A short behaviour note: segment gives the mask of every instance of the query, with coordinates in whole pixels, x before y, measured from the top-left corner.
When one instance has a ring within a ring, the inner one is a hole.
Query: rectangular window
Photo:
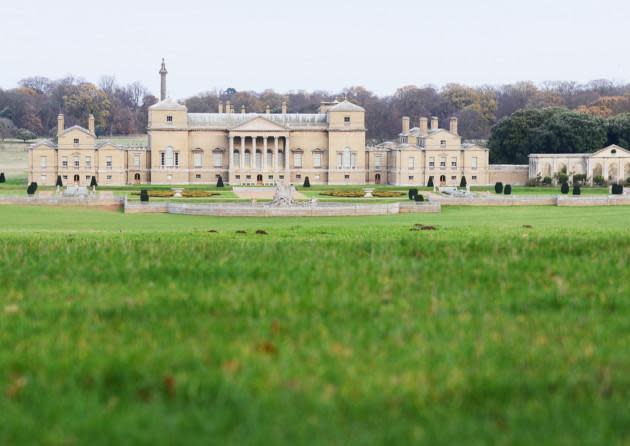
[[[201,168],[202,166],[202,152],[194,152],[193,155],[193,164],[194,168]]]
[[[409,157],[408,160],[408,169],[411,170],[415,169],[415,157]]]
[[[44,181],[47,179],[47,175],[43,174],[40,176],[40,178],[43,182]]]
[[[91,169],[91,156],[86,156],[85,159],[85,168],[87,169]]]
[[[106,178],[109,182],[112,178],[112,176],[111,175],[107,175]]]
[[[375,162],[374,164],[376,169],[380,169],[382,166],[382,153],[381,155],[380,153],[375,155]]]
[[[173,123],[173,116],[169,115],[166,118],[166,122],[169,123]]]
[[[62,168],[68,168],[68,158],[66,157],[62,157]]]
[[[108,169],[112,169],[113,164],[112,157],[113,156],[106,156],[106,168]]]
[[[196,174],[195,178],[196,176],[196,179],[201,179],[201,175],[200,174]]]
[[[344,175],[344,179],[350,179],[350,175],[346,175],[348,174]]]
[[[446,166],[446,158],[441,158],[440,161],[440,168],[445,168]]]
[[[175,152],[174,155],[174,166],[177,167],[179,166],[179,152]]]
[[[299,153],[294,153],[294,167],[297,168],[301,168],[302,166],[302,153],[301,153],[297,152]]]
[[[415,180],[414,179],[414,176],[410,176],[407,178],[411,181]]]
[[[478,180],[477,179],[477,176],[474,176],[473,174],[472,179],[474,181]]]
[[[139,155],[134,155],[133,161],[135,169],[140,169],[141,165],[141,159]]]
[[[85,176],[86,181],[88,181],[92,178],[91,177],[90,175],[86,175],[86,178]]]
[[[357,154],[356,152],[352,152],[351,155],[351,167],[352,169],[356,169],[357,167]]]
[[[236,179],[240,179],[240,175],[236,175],[235,177]]]
[[[74,138],[74,145],[79,145],[79,138]]]
[[[350,125],[351,121],[351,120],[350,116],[345,116],[344,119],[344,125]]]
[[[477,169],[478,162],[478,158],[476,157],[472,157],[472,161],[471,163],[472,169]]]
[[[269,180],[273,180],[273,175],[269,175],[268,178]]]
[[[296,174],[296,179],[299,179],[297,180],[301,179],[301,174]]]
[[[68,178],[68,176],[67,175],[63,175],[63,180],[67,180]]]
[[[166,153],[162,152],[160,154],[160,164],[163,168],[165,165],[165,154]]]
[[[40,159],[40,168],[45,169],[47,168],[47,156],[41,156]]]
[[[440,146],[443,148],[445,148],[447,144],[447,141],[445,140],[441,140],[440,142]]]
[[[314,168],[321,168],[322,166],[322,154],[318,152],[315,152],[313,155],[313,162]]]
[[[452,158],[451,162],[451,166],[452,168],[456,168],[457,166],[457,158],[453,157],[455,158]]]
[[[220,152],[214,152],[213,155],[213,164],[215,168],[221,168],[222,166],[222,153]]]
[[[75,169],[78,169],[80,166],[80,157],[76,156],[75,155],[73,164]]]
[[[435,159],[436,158],[432,157],[430,158],[429,159],[429,168],[432,169],[435,167]]]
[[[337,164],[337,169],[341,169],[342,168],[342,164],[343,158],[342,153],[338,152],[336,156]]]
[[[458,178],[455,176],[451,176],[451,180],[455,180]]]
[[[279,179],[283,180],[284,179],[284,175],[279,175]]]

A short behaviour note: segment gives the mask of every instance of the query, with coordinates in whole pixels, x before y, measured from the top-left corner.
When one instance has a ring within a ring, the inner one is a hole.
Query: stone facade
[[[58,175],[62,180],[63,185],[73,184],[83,186],[88,186],[94,177],[98,184],[105,185],[139,184],[149,182],[149,153],[147,147],[134,146],[130,147],[124,147],[108,141],[97,141],[94,129],[94,117],[90,115],[87,129],[79,126],[64,129],[64,118],[61,113],[58,117],[57,142],[43,141],[32,145],[29,150],[28,171],[28,180],[46,186],[55,186]]]
[[[565,174],[569,176],[571,182],[574,175],[580,174],[586,176],[586,182],[592,184],[595,178],[600,177],[606,182],[613,183],[627,180],[630,176],[630,151],[616,145],[612,145],[592,153],[562,154],[529,154],[529,179],[539,181],[547,176],[555,182],[560,174]]]
[[[367,183],[413,186],[426,186],[432,176],[434,185],[451,186],[459,186],[464,176],[468,185],[485,185],[489,183],[488,174],[488,149],[472,144],[464,144],[458,134],[456,118],[451,118],[449,130],[439,128],[438,118],[432,117],[430,128],[428,118],[420,118],[418,127],[410,128],[410,118],[404,117],[402,121],[402,130],[396,142],[386,142],[367,149]]]

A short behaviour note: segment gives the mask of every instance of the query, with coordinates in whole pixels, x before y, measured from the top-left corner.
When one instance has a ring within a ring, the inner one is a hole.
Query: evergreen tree
[[[494,189],[496,194],[500,194],[503,193],[504,188],[502,182],[497,182],[495,185]]]
[[[569,186],[567,182],[563,182],[561,186],[561,193],[564,194],[568,194],[569,192]]]
[[[573,188],[573,195],[581,195],[581,190],[579,185],[574,185]]]
[[[0,173],[0,183],[5,183],[6,181],[6,179],[4,173],[2,173],[4,172]]]
[[[90,184],[90,187],[96,187],[98,186],[97,183],[95,176],[92,176]]]
[[[149,200],[149,195],[147,190],[146,189],[142,189],[140,193],[140,201],[143,202],[148,202]]]
[[[506,184],[504,188],[504,194],[506,195],[510,195],[512,191],[512,188],[510,184]]]
[[[56,187],[63,187],[62,177],[59,175],[58,174],[56,181]]]
[[[433,176],[430,176],[428,182],[427,187],[434,187],[434,185]]]
[[[418,194],[418,189],[414,188],[410,188],[408,192],[408,196],[410,200],[415,200]]]
[[[223,188],[224,186],[223,179],[222,181],[222,176],[219,176],[217,180],[216,188]]]
[[[467,181],[465,176],[462,176],[460,183],[460,187],[462,188],[466,188],[467,186]]]
[[[310,183],[308,175],[307,177],[306,175],[303,185],[304,188],[310,188]]]

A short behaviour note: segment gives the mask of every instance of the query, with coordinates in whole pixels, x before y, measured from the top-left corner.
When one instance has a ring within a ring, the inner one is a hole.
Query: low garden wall
[[[422,212],[440,212],[441,208],[439,203],[400,203],[366,204],[319,203],[314,206],[274,207],[270,206],[232,203],[220,204],[197,204],[164,202],[160,203],[131,203],[127,202],[124,207],[125,213],[165,213],[191,215],[222,216],[280,217],[340,216],[394,215],[399,213]]]
[[[46,206],[69,207],[93,207],[106,208],[112,210],[120,210],[123,206],[123,199],[118,197],[111,196],[101,197],[97,196],[75,197],[70,197],[59,195],[42,195],[36,194],[32,196],[18,196],[0,195],[0,205],[29,205]]]
[[[440,202],[442,206],[601,206],[630,205],[630,195],[609,195],[595,196],[553,195],[525,196],[523,195],[491,195],[487,196],[480,196],[467,198],[463,197],[438,197],[434,199]]]

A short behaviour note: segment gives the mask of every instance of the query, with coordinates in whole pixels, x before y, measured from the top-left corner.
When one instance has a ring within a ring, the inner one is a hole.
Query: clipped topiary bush
[[[586,182],[586,178],[587,178],[586,174],[574,174],[573,177],[573,183],[576,184],[583,184]]]
[[[57,177],[55,186],[58,187],[63,187],[63,183],[62,178],[59,174]]]
[[[612,194],[616,195],[620,195],[623,194],[623,186],[619,184],[613,184],[612,187]]]
[[[600,175],[598,176],[593,177],[593,182],[595,185],[602,186],[605,184],[605,180],[603,176]]]
[[[427,187],[434,187],[434,185],[433,176],[430,176],[427,184]]]
[[[542,184],[545,185],[551,185],[552,183],[552,178],[548,176],[547,176],[542,179]]]
[[[496,194],[500,194],[503,193],[504,188],[502,182],[497,182],[495,185],[494,189]]]
[[[99,186],[97,184],[96,177],[94,176],[92,176],[90,184],[90,187],[95,187]]]
[[[146,189],[142,189],[140,193],[140,201],[143,202],[148,202],[149,200],[149,195],[147,190]]]
[[[222,176],[219,176],[217,180],[216,188],[223,188],[224,186],[223,179],[222,181]]]
[[[0,173],[0,183],[5,183],[6,181],[6,179],[4,173],[2,173],[4,172]]]
[[[31,182],[31,183],[27,188],[27,194],[29,195],[33,195],[36,193],[37,187],[38,187],[36,182]]]
[[[415,197],[415,201],[418,202],[424,202],[425,200],[422,194],[416,194]]]
[[[409,188],[408,194],[409,200],[415,200],[415,198],[418,194],[418,189],[416,188],[411,188],[410,190]]]
[[[581,195],[581,190],[579,185],[574,185],[573,188],[572,194],[575,195]]]
[[[564,173],[560,173],[558,176],[558,182],[561,184],[568,183],[569,179],[569,177],[568,175]]]
[[[507,184],[504,188],[504,194],[506,195],[510,195],[512,191],[512,189],[511,185]]]
[[[306,176],[304,180],[303,187],[306,188],[310,188],[311,184],[310,186],[310,181],[308,176]]]
[[[569,192],[569,186],[567,182],[562,183],[562,184],[560,189],[562,194],[568,194]]]
[[[465,188],[467,185],[467,181],[465,176],[462,176],[460,183],[460,187],[463,188]]]

